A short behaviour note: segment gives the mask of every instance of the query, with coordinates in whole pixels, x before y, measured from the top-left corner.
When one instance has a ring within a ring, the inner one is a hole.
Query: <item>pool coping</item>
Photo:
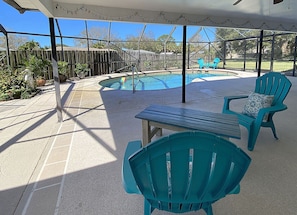
[[[212,74],[225,73],[228,75],[224,76],[219,76],[209,77],[199,78],[195,78],[191,83],[206,81],[222,80],[238,78],[247,77],[255,77],[257,76],[257,72],[251,71],[239,71],[223,69],[210,69],[212,68],[200,69],[194,68],[192,69],[187,69],[186,72],[200,71],[202,73],[208,73],[210,70]],[[114,73],[103,75],[100,76],[98,83],[101,88],[101,89],[108,90],[120,90],[118,89],[112,88],[101,85],[100,82],[110,80],[116,78],[126,77],[130,77],[133,76],[133,72],[124,72],[122,73]],[[175,73],[182,72],[182,69],[173,69],[169,70],[160,70],[148,71],[138,72],[138,75],[144,75],[156,73]],[[126,90],[129,91],[134,91],[132,90]],[[163,89],[159,89],[157,90],[161,90]]]

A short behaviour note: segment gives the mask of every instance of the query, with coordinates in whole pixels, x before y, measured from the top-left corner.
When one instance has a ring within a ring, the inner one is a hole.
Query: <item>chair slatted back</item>
[[[276,72],[269,72],[258,78],[257,78],[256,82],[255,91],[257,93],[268,95],[274,95],[274,99],[272,105],[272,106],[276,104],[282,104],[288,93],[292,85],[289,79],[285,76],[280,73]]]
[[[199,68],[204,68],[205,67],[204,60],[201,58],[200,57],[197,61],[199,65]]]
[[[220,58],[214,58],[214,62],[213,60],[214,64],[218,64],[220,62]]]
[[[192,131],[193,132],[182,132],[170,135],[154,142],[145,147],[129,158],[130,165],[137,184],[141,192],[154,208],[179,213],[193,210],[197,210],[222,198],[238,186],[250,163],[250,159],[248,155],[229,141],[212,134]]]

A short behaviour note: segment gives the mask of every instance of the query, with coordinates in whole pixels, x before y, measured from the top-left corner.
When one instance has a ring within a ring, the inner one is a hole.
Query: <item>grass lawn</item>
[[[273,64],[273,71],[278,72],[290,71],[293,70],[293,62],[291,61],[274,61]],[[243,69],[244,67],[244,63],[243,61],[235,60],[226,60],[226,63],[225,68],[228,69]],[[256,70],[256,62],[254,61],[246,61],[246,67],[245,65],[246,70]],[[262,69],[265,70],[270,70],[270,61],[262,61],[261,66]],[[223,62],[219,63],[219,67],[223,67]]]

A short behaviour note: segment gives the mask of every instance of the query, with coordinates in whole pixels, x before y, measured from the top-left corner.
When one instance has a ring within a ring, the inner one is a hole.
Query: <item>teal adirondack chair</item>
[[[144,215],[149,215],[156,209],[177,213],[192,211],[203,209],[208,215],[212,215],[212,203],[213,203],[229,194],[235,194],[239,193],[240,187],[239,183],[245,174],[251,161],[249,156],[235,145],[229,141],[213,134],[194,131],[176,133],[159,139],[151,143],[145,147],[141,149],[141,141],[133,141],[128,143],[123,162],[122,176],[124,189],[129,193],[140,194],[144,196]]]
[[[248,131],[248,150],[253,151],[259,132],[261,127],[270,127],[272,131],[275,138],[278,139],[276,132],[275,126],[273,121],[273,117],[276,112],[282,111],[287,109],[287,106],[283,102],[287,95],[292,85],[289,79],[285,76],[279,73],[275,72],[269,72],[260,77],[257,78],[254,93],[249,96],[245,95],[239,96],[228,96],[224,98],[224,104],[222,112],[228,114],[234,114],[238,116],[239,122],[242,126],[246,127]],[[249,98],[249,101],[246,106],[251,107],[250,111],[245,111],[241,113],[230,110],[230,101],[237,99],[242,99],[244,98]],[[266,103],[265,99],[270,98],[268,97],[273,96],[270,105]],[[255,97],[257,99],[252,99]],[[256,111],[257,113],[252,112]]]
[[[214,58],[213,63],[210,63],[208,66],[208,67],[216,69],[217,67],[218,69],[218,65],[220,62],[220,58]]]
[[[206,67],[206,66],[203,59],[201,58],[200,57],[197,61],[200,69],[202,69]]]

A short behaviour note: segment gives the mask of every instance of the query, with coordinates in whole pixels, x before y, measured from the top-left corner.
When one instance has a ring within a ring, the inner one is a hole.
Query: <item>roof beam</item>
[[[297,31],[297,26],[295,20],[288,17],[282,17],[282,20],[277,17],[269,17],[269,19],[259,19],[259,16],[251,16],[248,14],[235,18],[233,13],[210,13],[206,14],[198,13],[182,13],[175,11],[157,11],[141,9],[113,7],[81,4],[73,4],[62,2],[54,2],[52,7],[54,16],[58,17],[80,19],[85,19],[113,21],[128,22],[153,23],[165,24],[201,26],[232,27],[231,28],[257,29],[261,30],[261,29],[293,32]]]
[[[14,8],[19,11],[19,13],[23,14],[25,12],[29,10],[36,10],[34,9],[24,8],[22,7],[17,3],[13,0],[2,0]]]
[[[53,11],[53,1],[44,0],[34,1],[35,0],[30,0],[33,5],[37,8],[39,9],[39,11],[46,15],[48,17],[55,17]]]

